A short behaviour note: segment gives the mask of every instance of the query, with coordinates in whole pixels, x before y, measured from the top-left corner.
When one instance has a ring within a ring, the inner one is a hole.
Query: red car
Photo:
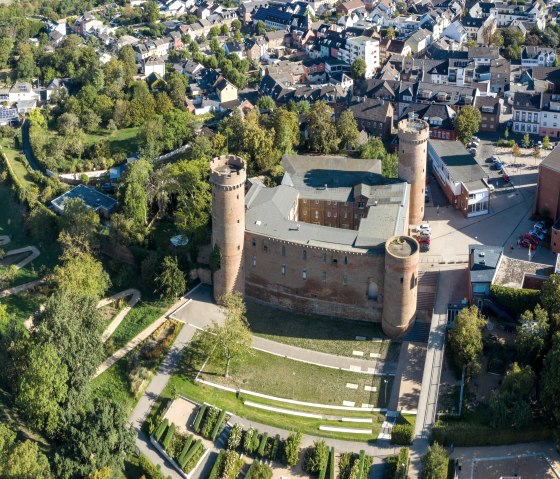
[[[533,243],[526,239],[523,239],[520,245],[531,250],[533,250],[537,249],[537,245]]]
[[[523,238],[523,239],[528,241],[535,245],[536,246],[538,246],[539,242],[539,239],[528,233],[526,233]]]
[[[426,235],[416,235],[415,238],[418,242],[418,243],[422,245],[423,244],[429,245],[430,243],[430,237]]]
[[[502,174],[502,180],[503,178],[504,182],[509,183],[510,181],[510,176],[505,173]]]

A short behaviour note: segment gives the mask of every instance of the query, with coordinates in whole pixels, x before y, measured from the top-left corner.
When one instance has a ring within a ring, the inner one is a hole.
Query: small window
[[[348,264],[348,258],[346,255],[344,258],[344,263],[345,265]]]
[[[263,245],[264,252],[267,253],[268,253],[268,245]]]
[[[302,256],[303,260],[306,260],[307,258],[307,251],[305,250],[302,251]]]
[[[253,256],[252,259],[252,266],[255,267],[256,267],[256,263],[257,261],[256,256]]]
[[[286,254],[286,249],[285,245],[282,245],[281,250],[282,257],[283,256],[287,255]]]
[[[344,274],[343,277],[343,285],[346,286],[348,285],[348,278],[346,274]]]
[[[327,261],[327,254],[325,253],[323,253],[323,262],[326,263]]]
[[[281,267],[281,273],[284,277],[286,273],[286,268],[285,264],[282,264]]]
[[[253,237],[252,242],[252,246],[255,247],[256,247],[256,241]]]
[[[325,283],[326,283],[327,279],[327,272],[325,271],[323,272],[322,273],[322,282]]]
[[[305,280],[307,279],[307,270],[305,269],[303,269],[302,274],[302,279]]]
[[[404,279],[402,276],[400,279],[400,283],[403,284],[404,283]]]

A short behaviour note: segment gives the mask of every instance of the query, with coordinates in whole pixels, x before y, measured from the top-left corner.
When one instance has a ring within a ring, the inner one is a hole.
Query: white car
[[[416,228],[416,232],[426,235],[431,235],[431,228],[429,224],[430,223],[423,223]]]
[[[548,229],[543,221],[538,221],[540,222],[535,223],[533,227],[533,229],[535,229],[544,233],[547,233]]]
[[[480,141],[478,137],[474,136],[473,135],[472,140],[473,142],[477,142],[478,143]]]
[[[538,229],[531,229],[529,232],[529,234],[537,238],[542,241],[543,240],[544,240],[546,234],[545,233]]]

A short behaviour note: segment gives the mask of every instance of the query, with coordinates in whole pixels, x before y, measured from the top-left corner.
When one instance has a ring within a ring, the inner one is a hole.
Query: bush
[[[249,428],[248,430],[244,432],[243,441],[243,445],[242,449],[245,454],[250,454],[254,435],[257,435],[257,431],[253,428]]]
[[[519,430],[506,428],[502,429],[495,429],[483,424],[475,424],[459,421],[441,422],[435,424],[431,432],[431,439],[445,446],[453,445],[461,447],[501,445],[506,445],[524,442],[532,442],[549,440],[553,438],[553,430],[550,426],[536,425]]]
[[[206,416],[205,414],[204,424],[201,431],[202,436],[209,439],[211,437],[211,433],[218,418],[220,412],[217,408],[211,407],[207,410]]]
[[[217,419],[212,431],[211,436],[212,441],[215,441],[218,434],[221,430],[222,425],[225,417],[226,411],[222,409]]]
[[[490,291],[491,295],[491,299],[510,312],[514,316],[518,318],[521,314],[527,310],[534,310],[540,299],[540,290],[518,289],[496,285],[491,285]]]
[[[217,479],[220,472],[222,463],[224,458],[225,452],[224,450],[220,450],[220,451],[213,466],[207,479]]]
[[[232,450],[236,450],[240,447],[243,431],[242,426],[236,423],[230,430],[228,439],[227,444],[227,449]]]
[[[255,459],[251,465],[244,479],[271,479],[273,472],[271,467]]]
[[[185,462],[182,467],[183,471],[189,473],[193,471],[197,464],[203,456],[206,450],[206,449],[202,444],[200,448],[199,446],[190,457]]]
[[[347,479],[350,473],[354,457],[353,453],[344,452],[340,455],[339,460],[339,479]]]
[[[360,453],[358,461],[359,461],[359,468],[358,477],[359,479],[363,479],[364,475],[365,467],[365,451],[361,449]]]
[[[307,472],[312,473],[319,473],[323,469],[326,471],[329,455],[329,449],[327,445],[324,440],[318,440],[320,441],[315,441],[313,446],[308,448],[305,453],[303,469]]]
[[[270,456],[271,461],[272,460],[277,460],[280,456],[280,450],[281,440],[279,435],[277,434],[274,439],[274,440]]]
[[[200,429],[201,423],[206,411],[207,407],[207,405],[201,405],[197,416],[193,425],[193,429],[197,434],[200,433]]]
[[[386,458],[387,465],[385,469],[384,479],[407,479],[409,463],[409,448],[402,448],[399,452],[398,456],[391,456]]]
[[[167,452],[169,451],[169,447],[175,431],[175,424],[171,423],[168,428],[161,444],[164,450]]]
[[[235,479],[239,474],[243,466],[244,462],[238,454],[234,451],[225,451],[224,457],[221,479]]]
[[[410,424],[397,424],[393,426],[391,434],[391,443],[399,445],[411,445],[413,441],[414,435],[414,427]]]
[[[142,473],[141,477],[145,477],[147,479],[166,479],[164,475],[142,454],[140,454],[139,457],[138,465]]]
[[[510,148],[515,144],[515,141],[513,140],[508,140],[500,139],[499,141],[498,139],[497,146],[511,147]]]
[[[299,459],[299,450],[302,439],[302,435],[301,432],[291,432],[286,441],[284,455],[284,461],[287,466],[292,466],[296,465]]]
[[[329,467],[328,465],[329,471],[329,479],[335,479],[335,454],[334,447],[331,447],[330,451],[329,460]]]
[[[155,432],[154,435],[155,440],[159,442],[164,432],[167,428],[168,424],[168,420],[166,418],[164,421],[160,422],[160,423]]]
[[[257,453],[261,458],[265,457],[265,450],[268,438],[268,434],[266,432],[264,433],[263,433],[261,438]]]
[[[428,447],[428,451],[422,460],[423,468],[423,477],[427,479],[446,479],[448,470],[448,453],[438,443],[434,443],[432,446]]]
[[[255,431],[255,432],[252,437],[252,440],[250,446],[250,451],[248,451],[252,454],[256,454],[260,444],[260,437],[258,431]]]
[[[190,449],[184,457],[184,462],[187,463],[203,445],[200,439],[197,439],[192,445]]]
[[[192,444],[194,438],[193,435],[189,435],[186,440],[181,452],[179,455],[177,463],[178,461],[179,465],[183,459],[187,454]]]

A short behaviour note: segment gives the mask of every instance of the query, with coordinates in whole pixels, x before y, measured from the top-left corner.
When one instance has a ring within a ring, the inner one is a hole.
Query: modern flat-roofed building
[[[488,176],[460,141],[430,140],[428,146],[428,156],[432,163],[432,168],[435,177],[447,198],[456,210],[460,210],[465,217],[470,217],[488,214],[490,198],[488,184]]]
[[[471,302],[481,306],[484,299],[489,298],[490,294],[490,287],[494,279],[504,249],[500,246],[494,246],[477,244],[475,245],[469,245],[469,267],[468,271],[469,277],[469,298]]]
[[[97,213],[107,218],[109,217],[116,204],[116,200],[94,189],[82,184],[76,186],[67,192],[51,201],[54,211],[58,214],[64,214],[65,204],[69,199],[79,198],[83,201],[85,205],[92,209]]]

